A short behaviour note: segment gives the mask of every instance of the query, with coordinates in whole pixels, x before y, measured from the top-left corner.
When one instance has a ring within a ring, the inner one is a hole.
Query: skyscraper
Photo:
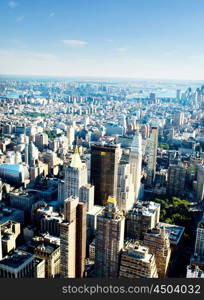
[[[69,125],[71,126],[68,126],[67,131],[68,147],[69,151],[71,149],[73,149],[73,145],[75,138],[75,130],[73,125]]]
[[[117,201],[119,209],[124,211],[126,212],[133,207],[134,203],[134,192],[132,179],[132,175],[130,172],[130,165],[128,162],[120,160],[120,162],[118,166],[118,171],[117,190]]]
[[[80,203],[78,197],[72,196],[64,201],[64,221],[60,225],[60,253],[61,260],[60,265],[61,277],[68,278],[83,277],[84,273],[85,266],[86,244],[86,203]]]
[[[74,154],[72,156],[71,162],[69,166],[65,169],[64,188],[64,199],[66,199],[71,196],[75,196],[79,197],[80,189],[83,186],[87,184],[87,168],[85,163],[82,163],[78,150],[78,146],[77,148],[76,146]]]
[[[181,100],[181,90],[179,89],[177,89],[176,94],[176,100],[179,101]]]
[[[160,204],[153,202],[139,202],[135,204],[134,208],[129,211],[126,217],[126,236],[128,239],[139,240],[143,240],[144,236],[144,235],[148,230],[153,228],[159,223],[160,213]]]
[[[78,197],[69,197],[71,198],[65,200],[64,203],[64,216],[65,220],[60,225],[60,257],[61,259],[60,264],[60,268],[61,276],[64,278],[75,278],[76,274],[76,268],[75,264],[76,258],[76,209],[79,200]]]
[[[133,139],[130,150],[130,159],[129,157],[130,165],[130,171],[132,175],[132,179],[134,192],[134,201],[138,200],[139,193],[140,189],[141,181],[142,161],[142,138],[141,134],[137,132]]]
[[[203,165],[199,165],[197,169],[197,186],[196,190],[197,198],[198,201],[203,201],[204,197],[204,167]]]
[[[149,141],[149,156],[148,160],[147,177],[147,185],[151,186],[154,183],[156,170],[157,150],[158,144],[158,128],[156,127],[152,127]]]
[[[30,142],[30,143],[26,145],[25,150],[25,160],[26,164],[30,166],[34,166],[36,161],[37,159],[38,161],[38,158],[39,152],[37,147],[35,146],[33,142]]]
[[[170,245],[169,236],[165,229],[157,228],[153,228],[153,229],[146,232],[144,236],[144,245],[148,247],[149,247],[149,252],[155,255],[156,265],[157,267],[158,277],[161,278],[167,277],[166,276],[169,264],[171,254],[171,250]]]
[[[123,247],[124,241],[124,234],[125,218],[122,213],[118,210],[116,202],[114,198],[109,197],[107,202],[106,207],[103,211],[102,214],[97,217],[97,227],[95,245],[95,268],[96,276],[102,278],[102,277],[107,278],[114,278],[118,276],[119,266],[119,258],[120,252]]]
[[[202,219],[200,222],[199,222],[196,234],[196,238],[195,247],[194,255],[199,256],[204,256],[204,215]]]
[[[0,227],[0,261],[2,258],[2,242],[1,229],[1,225]]]
[[[167,189],[168,195],[173,196],[184,196],[185,187],[186,173],[186,168],[180,165],[170,165],[168,171],[168,182]]]
[[[80,202],[87,203],[87,211],[93,210],[92,209],[94,205],[94,186],[90,184],[88,184],[86,185],[81,187],[80,190],[80,197],[79,195]]]
[[[120,148],[115,145],[93,145],[91,148],[91,182],[95,187],[95,204],[105,206],[107,200],[110,195],[116,197],[117,191],[117,182],[118,166],[120,155]]]
[[[174,117],[173,124],[173,125],[178,126],[180,126],[184,124],[184,113],[182,112],[177,112]]]
[[[76,277],[81,279],[84,275],[85,266],[86,250],[86,243],[87,223],[87,217],[86,213],[87,209],[87,203],[85,203],[79,202],[77,207],[76,214]]]

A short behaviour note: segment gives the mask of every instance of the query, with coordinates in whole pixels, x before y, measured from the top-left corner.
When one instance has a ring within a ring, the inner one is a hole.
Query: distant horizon
[[[94,79],[103,81],[104,80],[110,80],[129,81],[146,81],[159,82],[157,81],[164,82],[179,82],[183,83],[187,82],[204,83],[204,79],[181,79],[171,78],[167,79],[159,78],[152,78],[148,77],[144,78],[140,77],[132,77],[112,76],[99,76],[95,75],[91,76],[87,75],[63,75],[65,76],[59,75],[45,75],[27,74],[0,74],[0,79],[1,79],[5,77],[20,77],[27,78],[32,77],[42,79],[50,78],[57,79]]]

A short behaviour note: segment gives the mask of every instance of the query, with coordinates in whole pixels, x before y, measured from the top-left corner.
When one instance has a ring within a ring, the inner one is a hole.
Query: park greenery
[[[57,135],[56,131],[50,131],[46,130],[45,133],[49,136],[47,137],[51,140],[53,140],[57,137],[61,136],[63,134],[59,133]]]
[[[153,202],[159,203],[161,206],[160,217],[160,221],[165,223],[172,224],[185,227],[185,232],[184,237],[186,244],[190,241],[192,234],[192,227],[194,222],[192,214],[189,209],[189,202],[176,197],[175,197],[163,199],[158,198],[154,198]]]
[[[169,144],[162,142],[160,142],[158,146],[160,148],[167,150],[169,149]]]

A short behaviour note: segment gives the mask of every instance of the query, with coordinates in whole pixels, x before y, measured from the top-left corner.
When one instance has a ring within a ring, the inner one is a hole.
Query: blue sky
[[[91,76],[149,78],[180,79],[204,79],[204,20],[203,16],[204,6],[204,0],[93,0],[37,0],[33,1],[23,0],[12,1],[0,0],[0,74],[18,74],[72,76]]]

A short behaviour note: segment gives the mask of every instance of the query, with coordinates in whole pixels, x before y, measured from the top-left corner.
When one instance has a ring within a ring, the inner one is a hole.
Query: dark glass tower
[[[117,189],[117,181],[118,165],[120,152],[120,148],[115,145],[111,146],[107,145],[93,145],[91,148],[91,182],[95,187],[95,204],[98,205],[105,206],[108,198],[110,196],[116,197]]]

